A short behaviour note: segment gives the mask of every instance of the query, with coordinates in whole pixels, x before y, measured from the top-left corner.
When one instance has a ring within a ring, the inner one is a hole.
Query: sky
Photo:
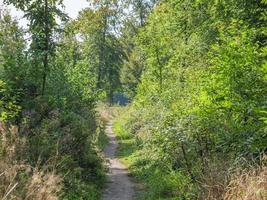
[[[65,7],[65,12],[73,19],[77,17],[79,12],[80,11],[84,8],[89,7],[89,3],[85,0],[63,0]],[[12,16],[18,19],[21,26],[26,27],[27,25],[27,21],[28,20],[22,19],[23,13],[20,11],[19,11],[12,6],[9,6],[8,9],[10,9],[11,13]],[[3,0],[0,0],[0,8],[3,3]]]

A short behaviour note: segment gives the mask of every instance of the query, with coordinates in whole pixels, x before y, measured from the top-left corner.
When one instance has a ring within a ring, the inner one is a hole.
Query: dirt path
[[[109,123],[106,127],[106,131],[107,135],[109,138],[109,143],[105,149],[104,153],[109,163],[109,171],[107,174],[108,178],[108,182],[102,198],[104,200],[132,200],[134,199],[135,191],[135,185],[131,180],[129,176],[128,177],[129,174],[126,168],[116,157],[116,153],[118,146],[115,135],[114,134],[112,130],[112,123]]]

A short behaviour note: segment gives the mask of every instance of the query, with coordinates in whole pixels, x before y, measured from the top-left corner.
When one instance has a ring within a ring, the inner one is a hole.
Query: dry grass
[[[50,173],[45,173],[42,171],[34,170],[34,172],[30,180],[26,186],[27,187],[27,191],[26,198],[24,199],[31,200],[56,200],[58,199],[57,194],[60,190],[61,189],[60,185],[61,181],[60,177],[55,174],[54,172]]]
[[[0,122],[0,200],[10,200],[14,199],[19,200],[56,200],[58,199],[57,195],[61,188],[61,178],[53,172],[50,172],[46,170],[34,169],[30,166],[22,162],[17,160],[16,156],[18,151],[22,150],[25,144],[18,135],[18,128],[14,126],[9,127],[4,124]]]
[[[115,106],[111,107],[106,104],[100,104],[97,109],[98,113],[98,117],[102,122],[106,123],[113,119],[115,117],[113,116],[117,116],[123,108],[119,106]]]
[[[215,158],[217,159],[209,160],[205,160],[205,166],[203,175],[201,183],[200,182],[201,190],[203,192],[200,199],[203,200],[222,200],[222,197],[225,192],[225,188],[227,187],[227,181],[226,177],[228,176],[227,168],[228,169],[230,164],[224,161],[219,158]]]
[[[19,170],[20,170],[21,166],[17,165],[11,165],[6,163],[6,161],[2,160],[0,162],[0,199],[4,200],[6,199],[10,199],[10,196],[11,198],[13,192],[16,191],[16,187],[18,186],[18,182],[16,180],[17,175]]]
[[[247,164],[250,162],[246,162],[246,167],[237,169],[232,167],[230,171],[231,164],[223,160],[218,160],[206,161],[205,171],[203,175],[202,180],[200,184],[202,193],[199,199],[206,200],[267,200],[267,177],[266,156],[262,156],[261,159],[260,166],[255,163],[253,164]]]
[[[223,199],[226,200],[266,200],[267,198],[267,167],[260,167],[262,168],[250,170],[249,172],[243,172],[233,177],[232,180],[229,185]]]

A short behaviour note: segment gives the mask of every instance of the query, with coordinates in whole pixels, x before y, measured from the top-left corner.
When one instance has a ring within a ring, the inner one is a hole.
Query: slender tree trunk
[[[102,83],[103,79],[102,81],[103,77],[103,68],[107,67],[105,66],[105,48],[106,40],[107,24],[107,16],[105,13],[103,17],[104,23],[102,37],[102,41],[100,41],[101,45],[100,43],[99,62],[97,78],[97,82],[96,84],[98,89],[102,87],[101,81]]]
[[[139,7],[139,12],[140,24],[142,28],[144,25],[144,11],[145,13],[144,8],[143,1],[141,0],[139,2],[140,6],[139,4],[140,9]]]
[[[41,94],[44,95],[45,91],[47,75],[48,71],[49,63],[48,59],[49,49],[49,36],[48,13],[48,0],[45,0],[45,45],[44,50],[43,65],[43,75],[42,86],[42,90]]]

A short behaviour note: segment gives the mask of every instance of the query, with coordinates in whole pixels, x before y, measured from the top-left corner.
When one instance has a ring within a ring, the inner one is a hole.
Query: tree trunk
[[[49,63],[48,59],[49,49],[49,32],[48,17],[48,0],[45,0],[45,43],[44,49],[43,66],[43,75],[42,86],[42,90],[41,94],[44,95],[45,91],[47,75]]]
[[[106,61],[105,54],[106,50],[105,52],[106,46],[105,48],[106,43],[106,39],[107,25],[107,17],[108,17],[106,13],[105,12],[103,17],[104,23],[102,35],[102,41],[100,41],[99,64],[98,68],[97,81],[96,85],[98,89],[102,87],[103,75],[103,68],[107,67],[105,66],[105,59]]]

